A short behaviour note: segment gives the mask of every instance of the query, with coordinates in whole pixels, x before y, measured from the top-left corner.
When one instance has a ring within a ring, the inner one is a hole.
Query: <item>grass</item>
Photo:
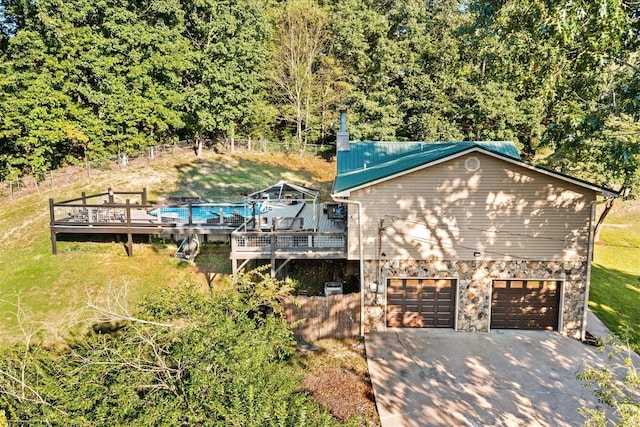
[[[125,171],[101,172],[51,189],[44,185],[40,192],[14,201],[3,200],[0,209],[0,256],[3,273],[0,277],[0,341],[17,339],[20,333],[16,319],[16,308],[19,304],[35,322],[55,322],[84,305],[88,297],[102,293],[110,286],[129,286],[132,301],[163,286],[174,286],[186,281],[194,281],[211,286],[213,282],[229,272],[228,259],[222,248],[208,248],[197,263],[182,263],[172,257],[176,245],[168,242],[155,242],[135,245],[133,258],[128,258],[122,245],[117,243],[58,242],[59,256],[51,256],[48,223],[48,197],[58,199],[78,197],[81,192],[102,192],[108,188],[137,191],[146,186],[151,200],[171,194],[182,195],[198,195],[209,201],[236,201],[246,194],[283,180],[318,188],[324,201],[328,200],[336,165],[316,157],[249,155],[226,156],[209,153],[197,159],[190,150],[173,156],[161,158],[151,163],[144,161],[134,163]],[[606,245],[596,245],[589,307],[616,333],[628,329],[635,350],[640,350],[640,221],[640,202],[619,202],[607,218],[601,237]]]
[[[196,158],[191,150],[173,156],[160,158],[151,163],[144,160],[131,164],[127,170],[95,173],[92,178],[82,177],[75,182],[61,183],[53,188],[44,184],[39,193],[23,197],[14,201],[2,200],[0,208],[0,257],[2,268],[0,279],[0,341],[9,342],[19,338],[21,334],[16,314],[18,305],[27,314],[31,323],[57,323],[86,304],[89,299],[104,294],[109,288],[127,286],[131,302],[164,286],[175,286],[188,281],[209,285],[230,271],[222,249],[205,247],[204,256],[196,263],[181,262],[172,256],[176,248],[174,243],[159,241],[134,244],[134,258],[127,257],[123,244],[114,242],[102,243],[64,241],[58,242],[58,256],[51,255],[48,207],[48,198],[58,200],[78,197],[83,190],[88,194],[105,191],[108,187],[123,191],[137,191],[146,186],[150,201],[168,195],[198,195],[208,201],[233,201],[241,199],[243,194],[255,191],[282,180],[286,180],[320,189],[323,197],[327,198],[336,165],[315,157],[293,157],[241,154],[230,156],[207,153],[201,158]]]
[[[601,244],[597,244],[595,248],[589,306],[594,313],[607,325],[610,330],[619,336],[630,340],[630,344],[634,350],[640,351],[640,217],[640,202],[618,202],[606,219],[601,234]]]

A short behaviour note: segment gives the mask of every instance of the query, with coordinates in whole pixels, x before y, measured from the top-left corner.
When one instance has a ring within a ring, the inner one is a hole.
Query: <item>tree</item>
[[[264,132],[264,121],[271,122],[272,111],[264,103],[266,89],[268,52],[267,47],[271,37],[271,22],[267,14],[267,2],[259,0],[224,1],[202,0],[184,0],[183,6],[186,16],[184,33],[190,43],[190,53],[193,66],[185,76],[186,103],[185,108],[187,124],[186,131],[201,141],[204,136],[213,137],[227,136],[231,138],[240,131],[249,136],[255,131]]]
[[[401,122],[401,116],[397,88],[392,82],[395,65],[395,47],[388,39],[390,25],[385,15],[388,2],[349,0],[345,1],[328,1],[332,11],[329,27],[331,44],[329,50],[337,59],[345,71],[343,79],[348,88],[344,103],[349,106],[349,131],[352,138],[364,140],[371,139],[375,140],[394,139]]]
[[[318,69],[322,64],[321,60],[327,39],[326,25],[328,13],[313,0],[287,0],[278,14],[272,78],[279,96],[287,107],[284,118],[291,118],[295,124],[296,143],[303,153],[308,140],[308,128],[314,107],[313,102],[318,93]]]
[[[617,338],[609,337],[601,347],[602,351],[607,351],[607,356],[609,363],[600,367],[588,367],[577,375],[585,387],[594,387],[594,394],[603,407],[583,407],[579,410],[587,419],[586,426],[595,427],[602,427],[611,425],[611,421],[618,427],[630,427],[640,425],[640,376],[632,358],[633,352]],[[610,415],[616,418],[610,421]]]
[[[12,25],[2,27],[6,42],[2,44],[3,66],[0,70],[0,107],[4,121],[0,138],[5,148],[1,153],[5,174],[37,173],[75,161],[86,153],[98,157],[110,153],[125,152],[171,138],[182,125],[181,76],[186,66],[183,52],[187,51],[185,42],[180,34],[182,14],[176,2],[139,2],[134,5],[115,1],[93,2],[78,0],[61,4],[57,2],[23,2],[3,1],[2,7]]]
[[[631,22],[636,19],[623,1],[616,0],[599,2],[583,1],[548,2],[541,0],[498,0],[471,3],[471,8],[477,12],[477,20],[473,27],[475,41],[481,54],[476,64],[491,81],[502,82],[517,96],[516,101],[524,107],[527,118],[516,127],[518,141],[522,144],[524,157],[530,161],[547,149],[554,153],[548,160],[548,165],[570,173],[572,168],[588,158],[589,148],[585,147],[594,133],[604,126],[599,103],[606,90],[616,62],[628,56],[631,38],[635,37],[630,30]]]
[[[76,334],[62,351],[48,350],[34,343],[29,348],[19,346],[1,349],[0,369],[0,404],[10,422],[29,421],[33,423],[60,425],[219,425],[242,426],[309,425],[339,425],[336,421],[299,390],[302,372],[295,361],[292,334],[279,310],[279,299],[291,290],[286,285],[270,278],[264,268],[243,274],[208,293],[186,283],[179,289],[166,289],[143,302],[135,313],[128,310],[124,293],[116,293],[116,297],[89,303],[95,311],[94,329],[100,333]],[[102,326],[107,323],[114,326],[111,330]]]

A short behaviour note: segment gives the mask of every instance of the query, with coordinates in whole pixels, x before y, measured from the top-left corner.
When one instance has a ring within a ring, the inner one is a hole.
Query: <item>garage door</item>
[[[557,330],[560,299],[561,281],[521,280],[495,280],[493,284],[491,314],[491,329],[542,329]]]
[[[447,279],[430,279],[408,278],[406,279],[389,279],[387,293],[387,326],[395,327],[454,328],[455,299],[455,280]]]

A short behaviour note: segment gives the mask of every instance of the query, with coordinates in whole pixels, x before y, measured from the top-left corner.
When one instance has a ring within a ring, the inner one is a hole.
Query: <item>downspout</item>
[[[353,204],[358,206],[358,229],[359,239],[360,283],[361,302],[360,327],[360,332],[361,336],[364,336],[364,289],[364,255],[363,242],[362,219],[361,212],[362,214],[362,203],[359,201],[355,201],[347,199],[336,197],[332,194],[331,196],[334,201],[341,203]]]
[[[588,306],[590,289],[591,273],[591,264],[593,259],[594,245],[595,222],[596,208],[595,200],[591,207],[591,215],[590,219],[588,243],[587,264],[584,303],[584,311],[583,315],[580,340],[584,342],[586,338],[586,334],[588,311],[589,310]]]

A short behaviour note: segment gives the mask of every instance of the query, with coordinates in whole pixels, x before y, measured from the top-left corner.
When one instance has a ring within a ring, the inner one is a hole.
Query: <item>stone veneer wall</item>
[[[458,280],[457,309],[457,330],[471,332],[477,331],[484,332],[488,331],[491,299],[491,285],[493,279],[545,279],[562,281],[562,333],[576,339],[580,339],[584,310],[584,301],[587,278],[587,262],[525,261],[401,261],[382,261],[380,283],[386,283],[386,279],[394,277],[403,278],[411,277],[452,278]],[[386,285],[382,294],[378,295],[368,289],[369,283],[378,281],[378,262],[369,260],[364,262],[365,284],[365,332],[385,329]]]

